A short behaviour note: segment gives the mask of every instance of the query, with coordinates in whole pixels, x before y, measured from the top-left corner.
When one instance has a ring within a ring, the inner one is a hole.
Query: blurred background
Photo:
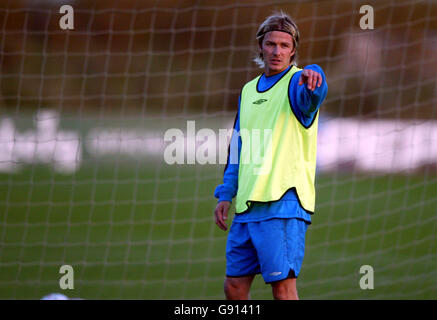
[[[191,143],[196,149],[207,144],[226,156],[227,144],[219,143],[214,135],[206,141],[189,135],[189,121],[195,121],[195,132],[207,127],[217,136],[220,129],[232,129],[242,85],[264,71],[252,63],[257,51],[255,33],[260,23],[275,10],[284,10],[296,20],[300,30],[299,67],[318,63],[328,79],[329,93],[320,110],[316,212],[307,234],[306,253],[298,284],[301,299],[437,299],[437,247],[437,86],[437,2],[429,1],[290,1],[96,0],[72,0],[67,2],[74,10],[74,30],[63,30],[60,26],[62,0],[1,0],[0,13],[0,299],[39,299],[52,291],[86,299],[223,299],[226,233],[217,228],[212,217],[216,202],[212,192],[222,181],[224,164],[212,155],[208,163],[187,164]],[[169,164],[163,157],[170,141],[163,138],[173,128],[183,133],[182,145],[184,163]],[[66,263],[74,268],[74,290],[59,289],[59,268]],[[374,290],[362,290],[359,285],[361,265],[372,265],[375,273]],[[374,8],[374,30],[360,29],[360,7],[366,3]],[[271,290],[258,275],[253,286],[253,299],[271,299]]]

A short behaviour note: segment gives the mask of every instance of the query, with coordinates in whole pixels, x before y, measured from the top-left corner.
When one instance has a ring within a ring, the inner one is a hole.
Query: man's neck
[[[271,71],[266,68],[265,71],[265,76],[268,77],[269,77],[279,74],[288,69],[291,65],[288,66],[283,69],[279,71]]]

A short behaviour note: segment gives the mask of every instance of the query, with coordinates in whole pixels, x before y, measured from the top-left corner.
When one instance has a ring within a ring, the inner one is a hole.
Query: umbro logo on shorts
[[[258,100],[253,102],[253,104],[257,104],[258,105],[263,103],[267,101],[267,99],[260,99]]]
[[[273,276],[277,276],[283,273],[281,272],[272,272],[268,275]]]

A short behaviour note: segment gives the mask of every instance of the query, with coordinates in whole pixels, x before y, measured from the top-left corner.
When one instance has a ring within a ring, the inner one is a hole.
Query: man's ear
[[[293,60],[296,53],[296,48],[294,48],[291,54],[290,61],[291,62]]]

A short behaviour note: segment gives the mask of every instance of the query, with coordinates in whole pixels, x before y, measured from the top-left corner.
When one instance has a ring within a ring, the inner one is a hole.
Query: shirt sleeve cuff
[[[219,197],[218,202],[225,201],[233,202],[232,201],[232,197],[231,197],[227,195],[223,195]]]
[[[233,198],[231,194],[227,193],[222,190],[221,192],[215,192],[215,197],[218,198],[218,202],[225,201],[227,201],[232,202],[232,198]]]

